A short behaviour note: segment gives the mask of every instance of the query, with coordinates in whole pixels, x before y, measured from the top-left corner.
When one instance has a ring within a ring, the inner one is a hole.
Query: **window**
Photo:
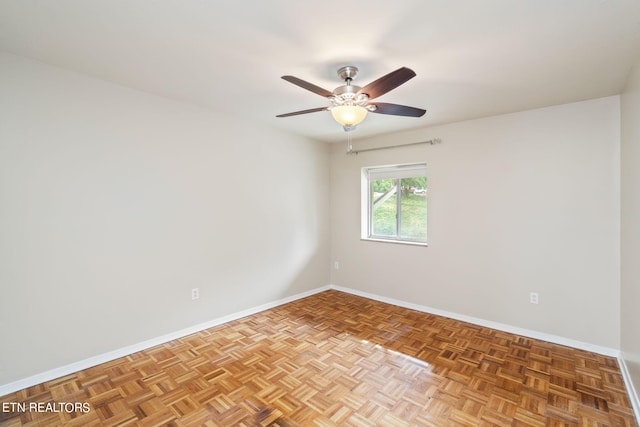
[[[362,229],[362,238],[366,239],[402,242],[427,243],[427,189],[426,164],[413,164],[363,168],[362,173],[362,210],[363,214]]]

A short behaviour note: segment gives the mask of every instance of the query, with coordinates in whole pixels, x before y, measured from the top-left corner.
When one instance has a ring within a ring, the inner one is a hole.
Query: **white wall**
[[[457,123],[354,142],[354,149],[422,141],[437,137],[444,141],[439,145],[426,145],[363,153],[356,156],[345,156],[345,144],[334,145],[331,159],[332,229],[332,258],[340,263],[340,270],[333,270],[331,279],[334,284],[399,300],[610,348],[617,349],[620,343],[619,234],[619,159],[620,137],[619,96]],[[428,248],[360,240],[360,169],[365,166],[413,162],[426,160],[428,167]],[[531,290],[539,293],[540,305],[531,305],[528,300]]]
[[[640,121],[640,59],[633,69],[621,98],[621,171],[621,287],[621,350],[636,391],[640,391]]]
[[[305,140],[191,106],[83,76],[7,54],[0,54],[0,385],[261,304],[329,283],[329,150],[326,144]],[[199,287],[202,298],[191,302],[190,288]]]

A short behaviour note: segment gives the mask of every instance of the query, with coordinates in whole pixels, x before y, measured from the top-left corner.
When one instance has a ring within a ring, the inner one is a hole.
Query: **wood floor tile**
[[[1,403],[62,402],[88,403],[90,412],[49,412],[17,411],[0,413],[1,426],[201,426],[352,426],[359,427],[382,426],[529,426],[637,426],[616,360],[610,357],[556,345],[442,317],[422,313],[331,290],[210,329],[61,378],[1,397]]]

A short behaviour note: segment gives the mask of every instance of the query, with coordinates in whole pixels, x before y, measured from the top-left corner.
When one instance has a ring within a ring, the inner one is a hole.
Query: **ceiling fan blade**
[[[283,79],[291,83],[310,91],[319,95],[325,97],[333,96],[333,93],[327,90],[298,78],[293,76],[286,75],[281,77]]]
[[[375,113],[393,115],[413,117],[419,117],[423,116],[426,112],[426,110],[414,107],[407,106],[388,103],[371,102],[367,104],[367,106],[372,105],[376,107],[376,109],[370,112]]]
[[[378,79],[367,85],[358,91],[358,94],[365,94],[369,95],[369,99],[374,99],[394,89],[417,75],[413,70],[403,67],[386,75]]]
[[[330,109],[327,107],[318,107],[320,108],[315,108],[311,109],[298,111],[289,113],[282,114],[275,116],[280,118],[283,117],[287,117],[304,114],[322,111],[327,111]]]

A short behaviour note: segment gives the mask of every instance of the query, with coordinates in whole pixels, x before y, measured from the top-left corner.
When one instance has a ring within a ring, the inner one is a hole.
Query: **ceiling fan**
[[[422,117],[427,111],[423,109],[402,105],[370,101],[396,88],[417,75],[409,68],[403,67],[383,76],[363,87],[350,84],[358,74],[358,68],[354,66],[346,66],[338,70],[338,76],[346,83],[336,88],[332,92],[293,76],[285,75],[282,79],[326,98],[331,102],[331,106],[315,108],[277,115],[276,117],[286,117],[322,111],[330,111],[334,119],[343,126],[344,131],[354,130],[357,125],[363,121],[368,112],[391,115],[414,117]]]

